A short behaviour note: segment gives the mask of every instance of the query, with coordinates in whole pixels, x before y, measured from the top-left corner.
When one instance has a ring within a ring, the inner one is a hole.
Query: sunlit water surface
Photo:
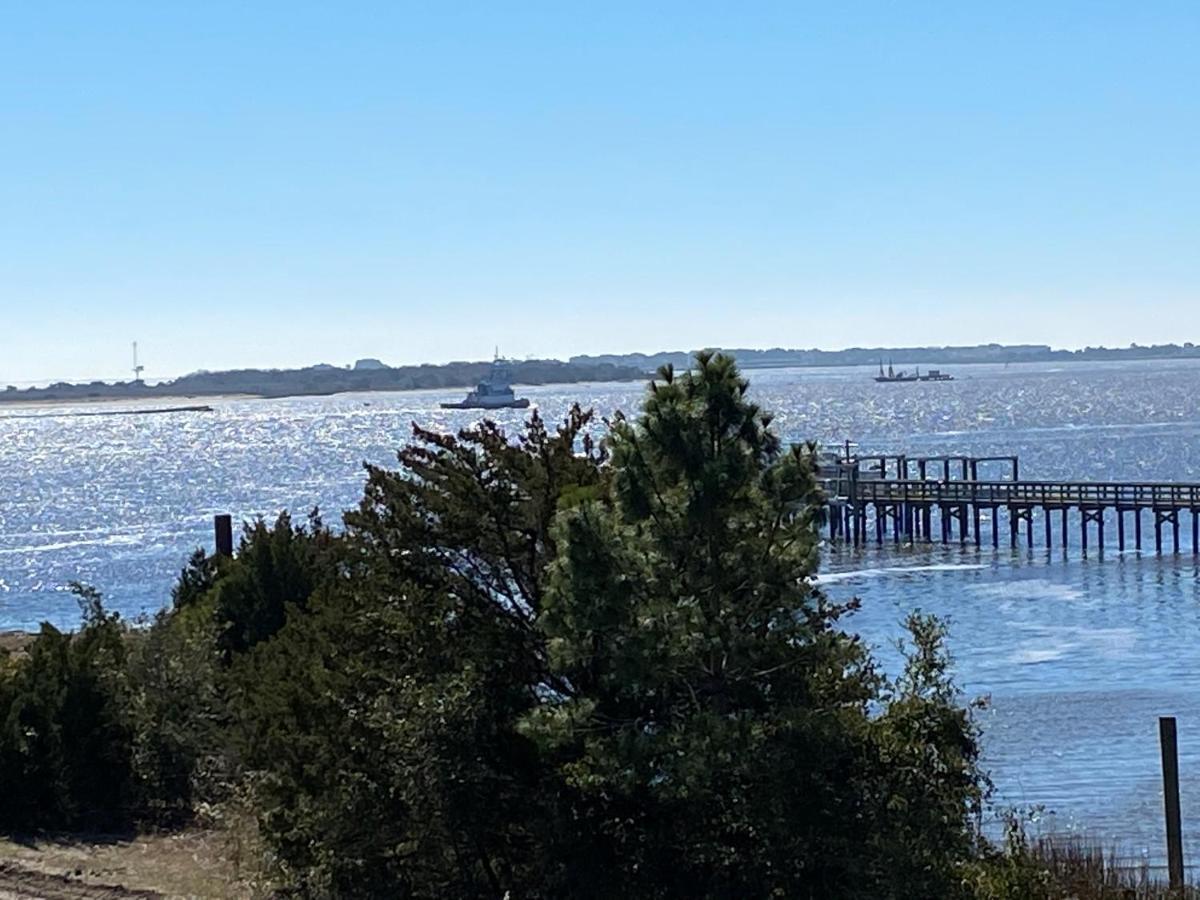
[[[899,623],[908,611],[919,607],[948,620],[959,681],[968,695],[991,697],[980,719],[999,804],[1041,808],[1046,830],[1079,830],[1135,854],[1163,855],[1156,716],[1179,716],[1186,837],[1200,847],[1200,585],[1185,522],[1180,556],[1107,552],[1083,560],[1074,549],[1049,551],[946,547],[831,549],[822,578],[830,595],[863,599],[853,623],[894,667]],[[66,408],[0,411],[0,629],[33,629],[41,620],[72,627],[78,610],[64,586],[76,579],[103,589],[110,606],[130,617],[153,612],[167,602],[174,577],[193,548],[211,545],[211,516],[226,511],[241,519],[318,507],[332,514],[358,502],[365,461],[391,465],[414,420],[429,428],[455,429],[479,418],[473,411],[440,411],[438,402],[462,395],[452,391],[214,402],[215,412],[151,416],[71,417]],[[959,367],[953,383],[875,385],[864,369],[772,370],[750,373],[756,400],[777,413],[776,426],[788,439],[856,440],[863,451],[985,455],[1019,453],[1024,478],[1200,481],[1200,364],[1180,362]],[[602,413],[637,408],[640,385],[600,384],[522,389],[551,420],[577,401]],[[495,417],[515,427],[525,414],[510,410]]]

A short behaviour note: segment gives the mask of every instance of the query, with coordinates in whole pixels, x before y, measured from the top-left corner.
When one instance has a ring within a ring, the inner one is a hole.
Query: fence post
[[[214,528],[216,555],[223,556],[232,556],[233,550],[232,521],[230,514],[219,514],[214,516]]]
[[[1184,873],[1181,826],[1176,719],[1172,717],[1160,717],[1159,725],[1163,780],[1169,879],[1169,885],[1172,890],[1181,890],[1184,883]]]

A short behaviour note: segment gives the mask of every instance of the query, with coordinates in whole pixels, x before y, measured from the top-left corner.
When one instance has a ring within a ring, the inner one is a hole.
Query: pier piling
[[[230,514],[219,514],[214,516],[214,530],[215,554],[219,556],[232,556],[233,552],[232,520]]]
[[[1190,512],[1192,552],[1200,556],[1200,484],[1048,481],[1021,481],[1016,457],[940,457],[872,456],[866,469],[860,470],[861,459],[847,457],[837,463],[836,477],[823,477],[830,506],[829,539],[846,541],[857,547],[868,542],[870,519],[874,518],[875,544],[883,544],[890,532],[894,544],[941,539],[942,543],[982,544],[984,511],[990,516],[992,547],[999,549],[1001,510],[1007,513],[1010,547],[1017,549],[1023,520],[1027,549],[1035,546],[1035,517],[1040,516],[1046,550],[1054,549],[1053,513],[1059,511],[1061,550],[1069,550],[1070,519],[1077,515],[1082,553],[1095,549],[1104,554],[1109,512],[1115,517],[1117,547],[1122,552],[1130,545],[1125,513],[1133,515],[1133,547],[1143,550],[1143,513],[1149,511],[1154,518],[1154,548],[1160,555],[1164,549],[1164,523],[1171,526],[1172,552],[1182,552],[1180,512]],[[1011,475],[994,480],[979,480],[981,463],[1007,462]],[[1095,523],[1094,543],[1089,525]],[[937,529],[932,521],[936,510]]]

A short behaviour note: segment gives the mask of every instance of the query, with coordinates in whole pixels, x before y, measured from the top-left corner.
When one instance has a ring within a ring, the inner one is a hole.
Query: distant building
[[[356,361],[353,367],[355,371],[371,371],[388,369],[389,367],[379,360],[372,358],[364,358]]]

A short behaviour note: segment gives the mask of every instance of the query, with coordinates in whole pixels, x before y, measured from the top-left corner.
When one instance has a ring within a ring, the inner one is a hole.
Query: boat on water
[[[873,379],[879,383],[916,382],[934,381],[938,382],[955,380],[953,376],[936,369],[930,369],[926,374],[922,375],[918,366],[912,375],[904,370],[896,371],[890,361],[886,373],[880,361],[879,374]]]
[[[920,380],[919,371],[915,374],[910,374],[903,370],[896,371],[890,361],[885,374],[882,363],[880,361],[879,373],[874,380],[880,383],[913,382]]]
[[[511,369],[508,363],[497,355],[494,359],[488,377],[478,383],[476,388],[468,393],[464,400],[457,402],[444,402],[439,405],[445,409],[497,409],[508,408],[523,409],[530,405],[528,398],[516,398],[511,386]]]
[[[923,376],[919,376],[919,380],[924,381],[950,381],[955,380],[953,376],[947,373],[944,373],[937,369],[930,369],[927,374]]]

